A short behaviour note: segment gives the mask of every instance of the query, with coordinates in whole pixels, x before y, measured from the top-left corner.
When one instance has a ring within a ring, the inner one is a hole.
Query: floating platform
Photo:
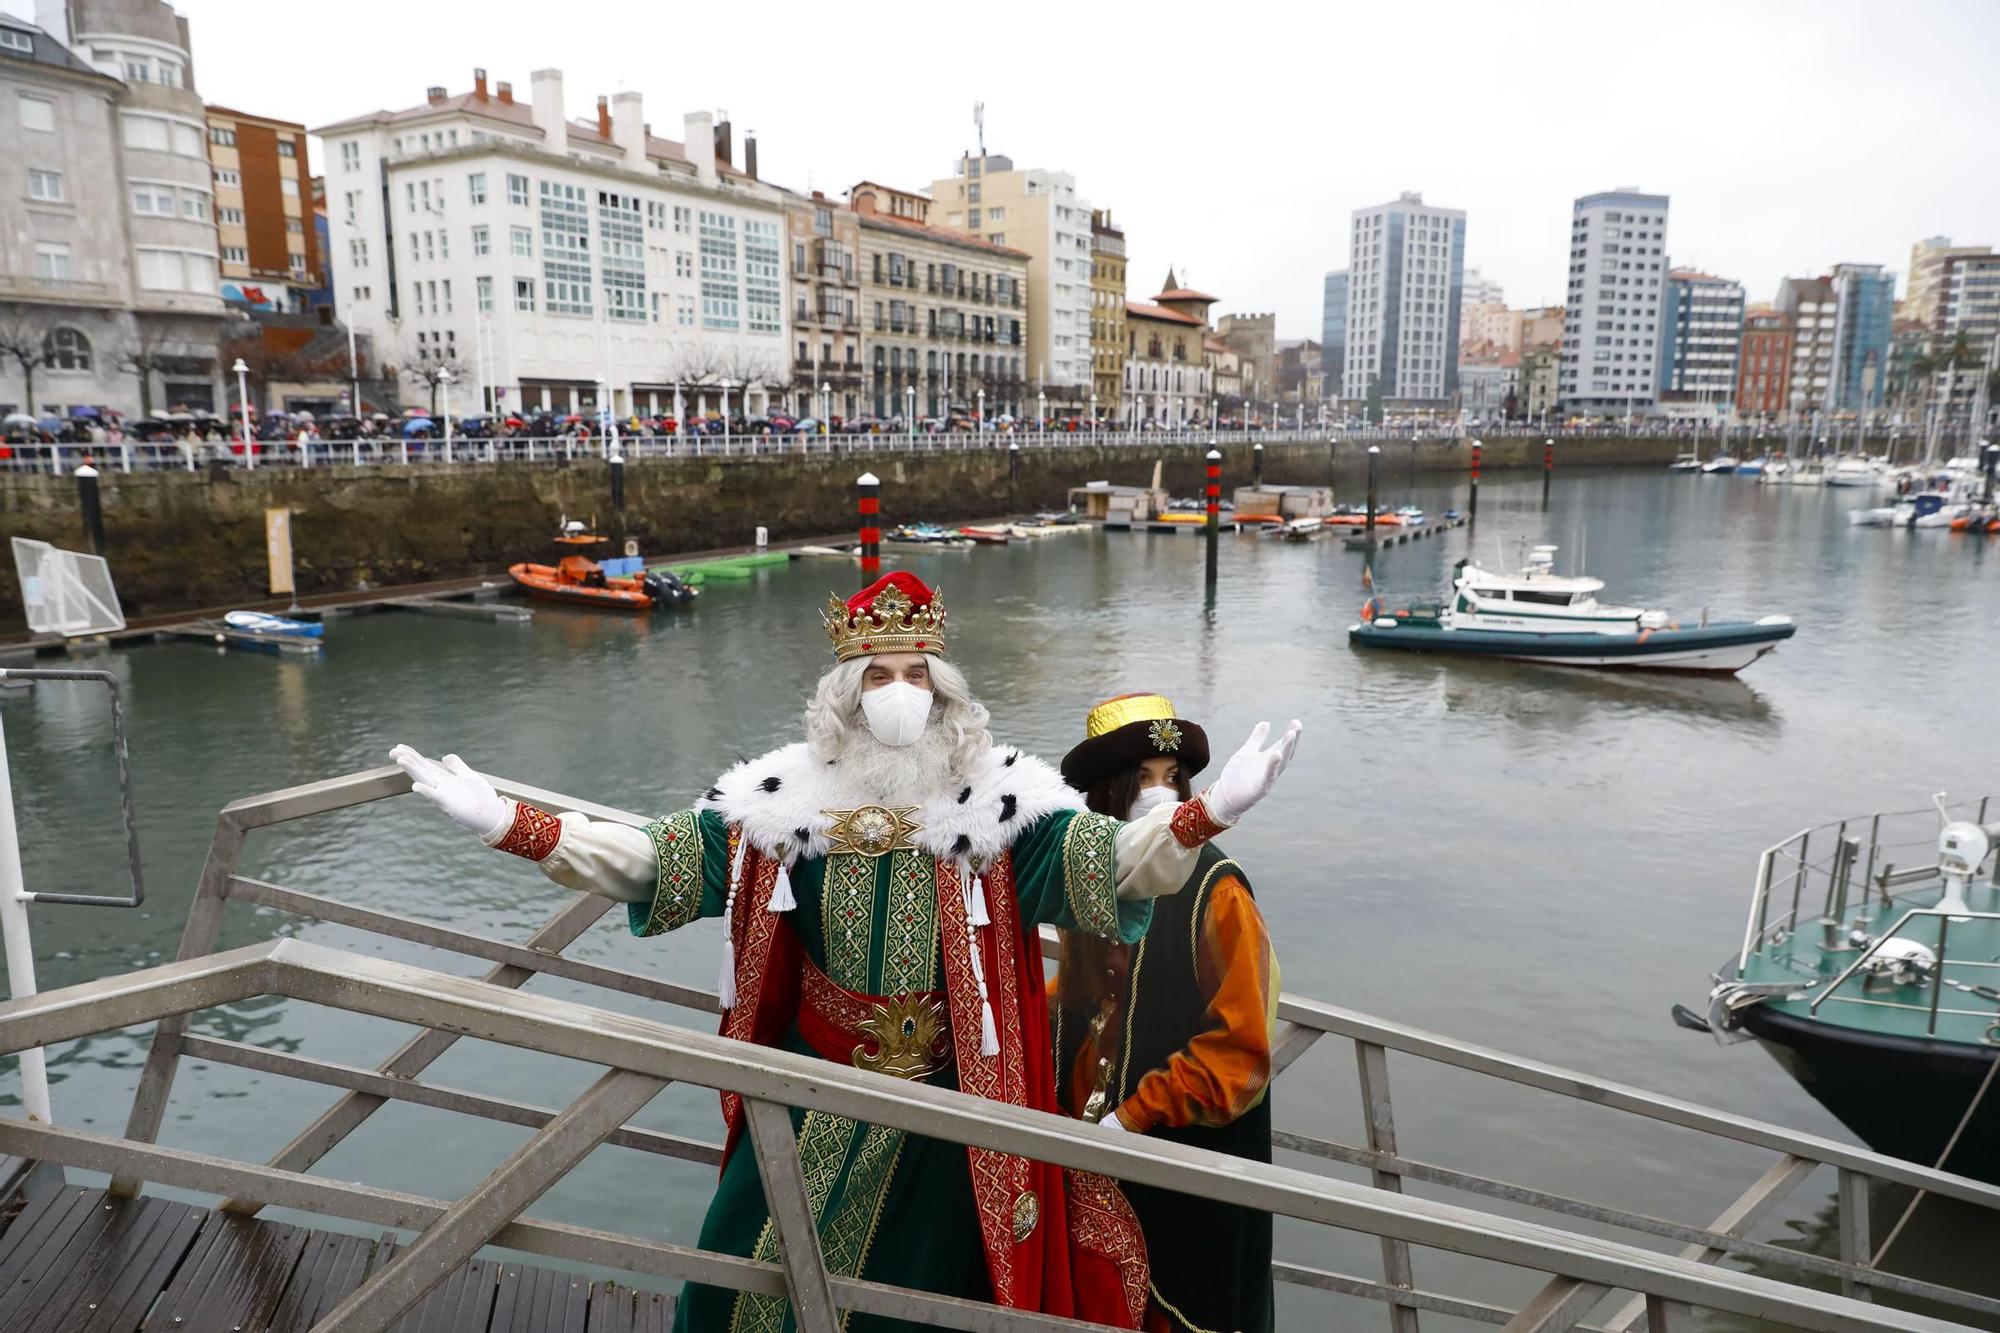
[[[786,551],[766,551],[751,554],[681,565],[664,564],[653,566],[653,571],[672,573],[690,585],[698,586],[708,580],[747,580],[754,577],[756,570],[763,567],[787,564],[791,557]]]
[[[379,609],[497,622],[526,622],[533,618],[532,607],[496,600],[456,600],[431,597],[384,599]]]
[[[161,1197],[116,1198],[99,1189],[68,1185],[34,1193],[0,1235],[0,1333],[44,1333],[59,1329],[125,1333],[136,1328],[306,1333],[399,1251],[398,1239],[322,1231],[213,1211]],[[666,1333],[673,1323],[674,1296],[513,1262],[474,1259],[455,1268],[394,1326],[397,1330],[559,1333],[585,1329],[621,1333]]]
[[[1446,518],[1414,525],[1386,525],[1378,524],[1372,537],[1363,529],[1355,534],[1343,537],[1343,546],[1350,550],[1372,550],[1420,539],[1465,526],[1468,520],[1465,516]]]

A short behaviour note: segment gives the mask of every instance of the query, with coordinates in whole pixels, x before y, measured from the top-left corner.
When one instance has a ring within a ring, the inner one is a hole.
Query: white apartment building
[[[933,224],[969,232],[994,244],[1028,252],[1025,365],[1031,398],[1044,391],[1051,401],[1074,405],[1091,393],[1092,242],[1091,205],[1078,196],[1074,176],[1067,172],[1016,168],[1007,156],[980,153],[961,156],[952,177],[935,180],[930,188]]]
[[[1662,312],[1667,266],[1668,197],[1622,188],[1576,199],[1573,210],[1568,293],[1558,393],[1563,411],[1598,415],[1656,412]]]
[[[1465,212],[1424,205],[1421,194],[1404,192],[1396,202],[1354,211],[1350,240],[1346,360],[1341,397],[1368,400],[1374,387],[1386,402],[1407,405],[1443,405],[1456,391],[1461,308],[1464,280]]]
[[[0,139],[10,146],[0,157],[0,315],[11,332],[41,340],[44,351],[31,387],[11,364],[0,382],[0,408],[53,415],[105,407],[129,415],[175,407],[220,411],[214,357],[225,314],[217,283],[217,241],[202,99],[195,93],[187,23],[161,0],[70,0],[37,5],[37,25],[0,15]]]
[[[1776,306],[1780,312],[1792,318],[1794,332],[1789,383],[1789,407],[1794,419],[1809,418],[1823,407],[1830,394],[1834,368],[1839,302],[1830,278],[1797,279],[1787,278],[1781,281]]]
[[[785,195],[757,180],[754,140],[746,140],[742,168],[734,163],[730,126],[705,112],[686,115],[684,143],[652,136],[636,91],[599,99],[594,121],[572,121],[565,114],[561,71],[533,72],[531,102],[518,101],[505,81],[489,91],[484,70],[475,71],[473,92],[452,96],[434,86],[421,106],[360,116],[314,131],[323,140],[330,265],[336,304],[413,383],[447,365],[462,388],[453,406],[578,412],[601,406],[598,385],[608,382],[610,407],[619,414],[765,413],[781,402],[791,376]]]

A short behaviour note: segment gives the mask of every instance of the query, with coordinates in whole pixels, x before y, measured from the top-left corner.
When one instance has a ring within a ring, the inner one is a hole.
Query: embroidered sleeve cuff
[[[540,863],[555,851],[562,837],[563,827],[558,817],[531,805],[521,802],[509,802],[513,807],[513,816],[490,844],[494,849]]]
[[[1076,928],[1090,934],[1111,938],[1119,932],[1121,914],[1114,874],[1114,848],[1119,822],[1107,816],[1085,811],[1073,815],[1063,836],[1062,867],[1066,905]]]
[[[1172,835],[1181,846],[1191,849],[1196,848],[1211,840],[1229,827],[1214,818],[1207,805],[1204,794],[1182,803],[1176,810],[1169,825]]]
[[[628,902],[628,927],[634,936],[650,936],[679,928],[701,917],[703,898],[703,849],[699,814],[692,810],[678,812],[646,826],[645,831],[653,841],[657,865],[657,877],[651,901]]]

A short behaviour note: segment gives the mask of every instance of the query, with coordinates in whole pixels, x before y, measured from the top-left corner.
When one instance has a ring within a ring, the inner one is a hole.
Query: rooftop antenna
[[[984,140],[984,101],[975,101],[973,110],[979,154],[982,159],[986,156],[986,152]]]

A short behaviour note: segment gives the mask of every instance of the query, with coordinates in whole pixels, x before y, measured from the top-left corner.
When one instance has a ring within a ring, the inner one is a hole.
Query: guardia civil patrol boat
[[[1674,1018],[1681,1026],[1712,1033],[1725,1044],[1755,1040],[1814,1097],[1874,1150],[2000,1184],[2000,1081],[1994,1078],[2000,1030],[2000,801],[1990,797],[1950,804],[1940,792],[1928,808],[1863,814],[1805,830],[1766,850],[1759,861],[1740,950],[1714,973],[1705,1015],[1675,1005]]]
[[[1349,627],[1350,644],[1364,647],[1518,660],[1568,666],[1734,675],[1796,633],[1790,617],[1772,614],[1754,621],[1710,622],[1704,610],[1697,625],[1684,626],[1660,611],[1599,602],[1603,581],[1589,576],[1554,574],[1555,545],[1536,545],[1519,573],[1495,573],[1468,559],[1457,562],[1450,600],[1387,610],[1377,597],[1363,606],[1362,621]]]

